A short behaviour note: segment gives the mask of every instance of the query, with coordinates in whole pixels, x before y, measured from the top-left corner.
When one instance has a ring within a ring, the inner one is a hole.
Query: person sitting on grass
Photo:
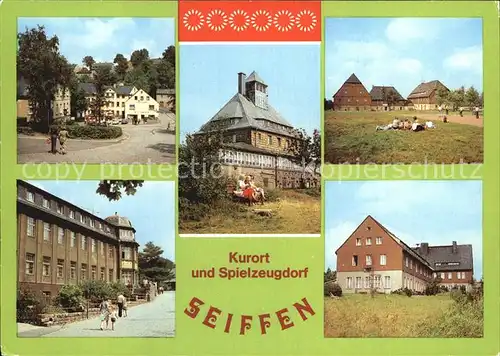
[[[240,175],[238,180],[236,189],[233,192],[234,195],[238,197],[242,197],[244,196],[243,193],[246,187],[244,181],[244,177],[241,175]]]
[[[418,122],[418,120],[416,116],[413,119],[413,121],[411,129],[414,132],[422,131],[425,130],[425,126]]]
[[[443,123],[448,123],[448,121],[447,116],[443,116]]]
[[[392,124],[392,129],[399,129],[400,121],[397,117],[395,117]]]
[[[411,124],[409,120],[407,119],[405,119],[403,129],[406,130],[410,130],[411,128]]]

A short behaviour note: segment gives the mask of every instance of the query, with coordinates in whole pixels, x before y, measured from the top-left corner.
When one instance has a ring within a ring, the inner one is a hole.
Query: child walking
[[[111,309],[110,315],[111,327],[112,331],[114,331],[115,323],[118,317],[117,314],[116,306],[112,306]]]

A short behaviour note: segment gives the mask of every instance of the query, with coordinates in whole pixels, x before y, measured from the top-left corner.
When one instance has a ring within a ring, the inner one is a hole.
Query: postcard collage
[[[0,5],[1,303],[1,351],[6,355],[497,355],[500,351],[500,227],[498,221],[500,207],[500,7],[498,1],[220,1],[198,0],[160,1],[39,1],[5,0]]]

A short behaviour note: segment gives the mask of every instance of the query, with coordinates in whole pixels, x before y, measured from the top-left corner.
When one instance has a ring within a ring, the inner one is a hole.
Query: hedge
[[[121,127],[109,126],[96,126],[86,125],[82,126],[78,125],[68,125],[66,128],[70,138],[93,139],[112,139],[116,138],[121,137],[123,133]]]

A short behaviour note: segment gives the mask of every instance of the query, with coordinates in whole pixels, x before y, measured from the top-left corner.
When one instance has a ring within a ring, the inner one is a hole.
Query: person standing
[[[60,151],[62,155],[66,154],[66,144],[68,137],[68,131],[65,129],[67,128],[63,126],[58,135],[60,146]]]
[[[475,112],[476,119],[479,119],[479,108],[476,106],[474,110]]]
[[[460,116],[463,117],[463,107],[460,107],[459,110]]]
[[[126,300],[124,296],[120,293],[117,298],[118,313],[118,317],[122,317],[123,310],[123,306],[124,306]]]
[[[105,299],[101,302],[100,307],[100,329],[103,330],[105,325],[107,329],[109,324],[110,306],[110,301]]]
[[[52,126],[50,130],[50,140],[51,148],[50,153],[55,154],[57,153],[57,144],[58,134],[58,130],[56,126]]]

